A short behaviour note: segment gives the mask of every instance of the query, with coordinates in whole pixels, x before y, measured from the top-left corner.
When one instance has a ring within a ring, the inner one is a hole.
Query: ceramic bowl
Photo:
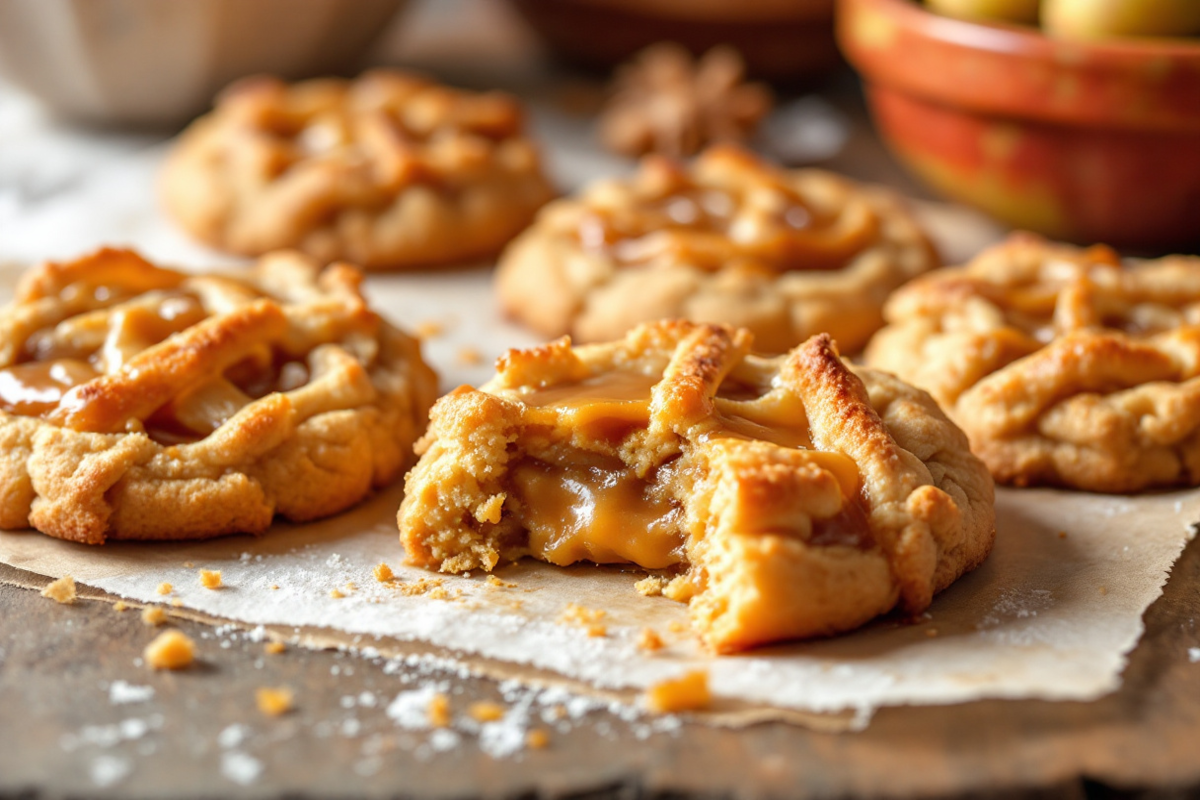
[[[861,74],[875,123],[894,153],[926,183],[949,197],[976,206],[1007,223],[1062,239],[1156,249],[1200,243],[1200,39],[1118,39],[1086,42],[1052,38],[1031,27],[970,22],[936,15],[911,0],[839,0],[836,35],[843,52]]]
[[[273,73],[289,79],[341,72],[355,65],[405,0],[3,0],[0,4],[0,74],[35,97],[59,116],[96,123],[154,126],[178,125],[206,108],[218,90],[236,78],[255,73]]]

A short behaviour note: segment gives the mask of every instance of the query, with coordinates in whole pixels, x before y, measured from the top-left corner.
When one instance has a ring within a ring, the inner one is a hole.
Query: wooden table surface
[[[38,584],[39,577],[0,565],[0,776],[0,797],[512,796],[516,795],[621,797],[660,794],[823,797],[840,796],[1048,795],[1095,796],[1129,792],[1173,796],[1200,791],[1200,662],[1200,543],[1193,542],[1176,566],[1163,596],[1146,612],[1146,634],[1131,656],[1121,690],[1096,702],[987,701],[953,706],[881,709],[865,732],[827,735],[784,724],[764,724],[733,731],[686,722],[677,730],[647,734],[608,710],[596,710],[551,730],[549,747],[496,758],[470,737],[440,753],[398,728],[383,710],[392,697],[429,675],[351,653],[292,649],[271,657],[251,638],[180,620],[175,625],[202,643],[206,655],[198,667],[181,673],[152,674],[136,662],[152,634],[135,612],[117,613],[102,600],[60,606],[17,584]],[[396,47],[443,75],[526,74],[543,66],[509,58],[504,70],[493,70],[488,59],[526,50],[519,31],[489,25],[477,43],[458,39],[459,58],[448,60],[436,36],[404,34]],[[822,91],[854,123],[848,147],[826,166],[921,194],[875,140],[853,86],[843,79]],[[255,688],[282,685],[296,689],[296,711],[278,718],[265,717],[254,708]],[[451,701],[459,710],[475,699],[502,699],[498,684],[481,678],[451,679]],[[114,680],[155,689],[152,700],[114,705],[109,692]]]

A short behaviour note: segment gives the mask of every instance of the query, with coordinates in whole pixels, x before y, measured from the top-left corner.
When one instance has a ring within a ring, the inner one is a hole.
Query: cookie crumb
[[[687,630],[687,625],[679,621],[671,621],[667,626],[669,631],[675,633],[680,633]]]
[[[697,670],[685,674],[678,678],[661,682],[650,687],[645,693],[645,703],[649,710],[658,713],[671,713],[704,709],[711,704],[711,696],[708,685],[708,673],[702,670]]]
[[[285,643],[277,641],[272,641],[264,644],[264,652],[268,654],[275,655],[285,652],[286,648]]]
[[[143,609],[141,615],[141,619],[144,624],[152,626],[156,626],[164,624],[167,620],[166,614],[161,607],[149,606]]]
[[[506,498],[506,493],[498,493],[490,496],[487,500],[480,503],[478,507],[474,510],[474,517],[478,522],[495,524],[500,522],[504,502]]]
[[[427,339],[436,337],[442,334],[444,329],[442,324],[436,321],[428,320],[417,324],[415,330],[417,337],[421,339]]]
[[[640,649],[651,652],[661,650],[665,645],[664,641],[654,629],[647,627],[640,632],[637,645]]]
[[[288,712],[293,709],[294,693],[290,688],[282,687],[276,688],[263,687],[256,689],[255,696],[256,704],[259,711],[269,716],[279,716]]]
[[[558,618],[560,623],[573,623],[587,626],[597,624],[607,615],[604,610],[588,608],[575,603],[568,603]]]
[[[936,628],[929,628],[925,630],[925,635],[930,638],[938,637],[939,633]]]
[[[221,571],[204,570],[202,569],[199,574],[200,582],[203,587],[211,590],[220,589],[223,585]]]
[[[543,728],[534,728],[529,731],[526,736],[526,745],[531,749],[537,750],[544,749],[549,743],[549,735]]]
[[[604,625],[594,624],[596,625],[589,625],[586,629],[588,637],[599,638],[607,637],[607,627]]]
[[[517,588],[517,584],[514,582],[507,582],[499,578],[493,574],[489,574],[486,578],[487,585],[496,588]]]
[[[668,583],[666,579],[660,576],[656,576],[651,575],[637,581],[634,585],[635,590],[646,597],[661,596],[665,587]]]
[[[385,563],[383,561],[374,567],[373,573],[376,580],[382,583],[390,582],[395,579],[395,575],[392,569]]]
[[[504,706],[493,702],[485,701],[480,701],[470,705],[468,712],[472,718],[481,723],[498,721],[504,717],[506,712]]]
[[[77,600],[77,595],[75,582],[72,576],[67,575],[52,582],[45,587],[41,592],[41,596],[51,599],[61,604],[72,604]]]
[[[662,590],[663,596],[678,602],[686,603],[696,594],[696,586],[689,575],[684,574],[678,576],[666,583]]]
[[[272,584],[269,588],[272,590],[279,590],[280,586],[277,584]]]
[[[159,595],[166,595],[170,594],[173,590],[173,585],[167,582],[163,582],[159,584],[155,592]]]
[[[1107,595],[1108,591],[1107,586],[1102,586],[1100,587],[1099,588],[1099,594],[1103,596]]]
[[[482,364],[485,360],[483,356],[477,349],[467,346],[459,348],[457,355],[458,364],[466,366],[473,366]]]
[[[183,602],[180,598],[176,598],[171,600],[171,606],[178,608],[183,606]]]
[[[146,664],[153,669],[165,669],[176,670],[186,668],[194,662],[195,648],[193,640],[178,630],[171,629],[162,633],[146,646],[143,654]]]
[[[427,713],[430,724],[436,728],[443,728],[448,727],[451,723],[451,719],[449,698],[445,694],[439,693],[435,693],[430,699],[427,709]]]
[[[344,593],[338,589],[334,588],[329,591],[329,597],[335,599],[340,599],[345,597]]]
[[[113,610],[116,612],[123,612],[129,609],[128,604],[123,601],[117,601],[113,606]]]

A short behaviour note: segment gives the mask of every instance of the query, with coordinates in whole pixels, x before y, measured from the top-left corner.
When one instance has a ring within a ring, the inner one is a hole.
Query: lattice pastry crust
[[[264,531],[277,514],[299,522],[339,512],[401,473],[436,394],[436,377],[421,359],[417,341],[387,324],[368,308],[359,291],[360,271],[342,263],[324,268],[294,251],[270,254],[240,275],[190,275],[157,267],[129,250],[105,249],[68,263],[49,263],[22,276],[14,302],[0,311],[0,528],[34,527],[52,536],[93,544],[112,539],[200,539],[228,533]]]
[[[1122,263],[1115,252],[1103,246],[1081,249],[1053,244],[1024,233],[986,251],[966,265],[934,272],[899,291],[887,305],[888,326],[875,337],[867,350],[867,362],[928,390],[964,431],[997,480],[1020,485],[1051,484],[1105,492],[1131,492],[1157,487],[1200,484],[1200,258],[1180,256]]]
[[[410,74],[380,70],[351,81],[327,79],[288,84],[268,77],[240,81],[221,95],[213,112],[199,119],[182,134],[164,169],[162,189],[167,208],[190,233],[222,249],[253,256],[280,248],[297,248],[325,262],[343,258],[370,269],[404,269],[491,256],[527,225],[553,192],[541,172],[537,150],[523,132],[523,114],[515,98],[498,93],[479,94],[452,89]]]
[[[885,374],[852,366],[839,358],[828,335],[815,336],[783,357],[753,356],[750,333],[723,325],[664,322],[636,327],[621,341],[573,348],[568,338],[531,350],[510,352],[499,360],[497,377],[476,391],[464,386],[436,403],[397,519],[409,563],[452,572],[494,568],[498,563],[531,555],[560,565],[576,561],[629,562],[675,575],[665,593],[689,602],[695,628],[714,650],[726,653],[773,641],[846,632],[897,606],[911,613],[927,608],[933,595],[986,558],[994,537],[993,487],[984,465],[968,451],[966,437],[945,418],[928,396]]]
[[[536,222],[504,251],[497,275],[497,290],[507,313],[546,336],[570,335],[579,343],[617,339],[635,324],[674,317],[744,326],[753,332],[759,349],[782,353],[815,333],[828,332],[847,352],[856,352],[882,324],[882,307],[889,293],[907,280],[938,265],[936,254],[918,225],[894,194],[818,170],[781,170],[730,144],[711,147],[687,167],[658,156],[646,157],[634,177],[597,182],[577,196],[553,201],[540,213]]]

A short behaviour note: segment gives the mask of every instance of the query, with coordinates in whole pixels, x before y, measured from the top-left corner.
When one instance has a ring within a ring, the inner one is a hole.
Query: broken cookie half
[[[728,326],[671,321],[639,326],[618,342],[572,347],[568,339],[502,356],[496,377],[478,390],[463,386],[437,402],[397,519],[409,563],[450,572],[483,569],[528,556],[562,566],[580,561],[630,564],[676,574],[665,594],[689,603],[694,629],[714,651],[728,653],[771,642],[846,632],[897,606],[912,614],[927,608],[933,595],[984,560],[994,539],[993,484],[984,465],[969,452],[966,438],[925,394],[888,375],[843,363],[828,335],[815,336],[786,355],[766,359],[751,353],[751,334]]]

